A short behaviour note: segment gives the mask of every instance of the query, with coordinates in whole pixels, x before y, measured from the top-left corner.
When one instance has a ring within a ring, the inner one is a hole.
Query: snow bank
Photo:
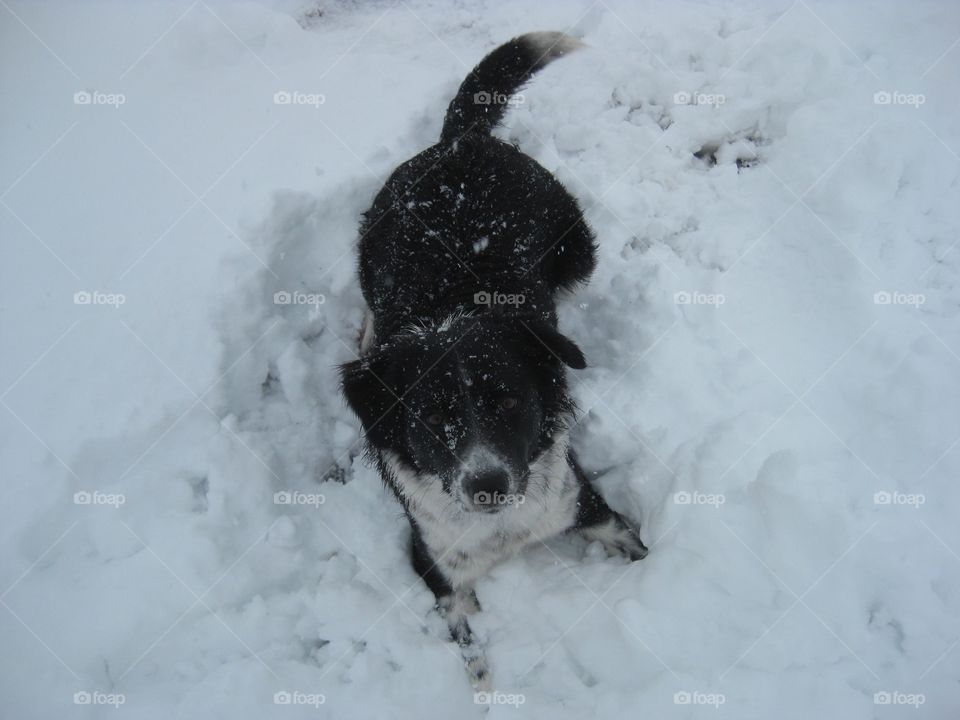
[[[950,718],[960,709],[960,533],[955,519],[960,465],[960,300],[957,7],[948,3],[882,4],[490,3],[475,5],[419,1],[400,4],[13,4],[0,10],[5,58],[0,225],[4,234],[3,487],[0,690],[8,717],[511,717]],[[407,565],[405,520],[359,453],[358,425],[339,399],[334,366],[354,356],[362,309],[352,253],[358,217],[392,167],[436,139],[447,101],[469,67],[499,41],[528,30],[568,28],[591,47],[550,67],[525,92],[498,133],[553,170],[580,200],[601,241],[595,280],[564,303],[560,324],[585,350],[591,367],[572,378],[582,416],[575,442],[614,507],[643,522],[650,557],[630,566],[572,538],[560,538],[500,566],[477,589],[484,611],[474,622],[492,661],[496,695],[477,705],[427,590]]]

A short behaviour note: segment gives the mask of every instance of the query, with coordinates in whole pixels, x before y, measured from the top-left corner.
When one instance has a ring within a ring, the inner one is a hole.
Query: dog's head
[[[340,367],[347,405],[360,417],[368,441],[377,449],[392,451],[420,477],[436,483],[466,511],[494,512],[524,496],[531,462],[550,446],[556,433],[566,425],[572,411],[563,367],[585,368],[585,357],[576,345],[547,322],[462,317],[433,328],[413,330],[373,354]]]

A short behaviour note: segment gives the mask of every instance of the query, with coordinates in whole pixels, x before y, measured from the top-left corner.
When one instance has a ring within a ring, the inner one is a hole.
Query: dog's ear
[[[398,421],[397,416],[402,406],[398,399],[403,394],[398,385],[398,367],[389,353],[380,353],[343,364],[339,367],[343,393],[347,404],[360,420],[368,440],[377,447],[386,447],[391,444]]]
[[[544,321],[523,323],[527,333],[533,337],[529,338],[530,342],[535,344],[537,348],[548,353],[573,369],[584,369],[586,365],[586,360],[580,348],[570,339],[558,331],[555,327]]]

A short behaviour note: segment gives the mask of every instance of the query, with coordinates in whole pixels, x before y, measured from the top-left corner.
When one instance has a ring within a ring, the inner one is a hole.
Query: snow
[[[703,2],[399,3],[118,3],[2,3],[0,230],[3,236],[2,485],[0,715],[13,718],[376,717],[955,718],[960,707],[960,532],[955,516],[960,494],[960,281],[960,169],[958,5],[951,3]],[[547,68],[525,91],[498,132],[554,172],[580,200],[600,240],[600,262],[592,283],[563,304],[560,325],[585,351],[590,367],[572,378],[582,417],[574,441],[587,468],[611,468],[600,485],[613,506],[641,522],[650,557],[630,565],[574,538],[560,538],[497,567],[476,589],[484,611],[473,622],[492,662],[496,695],[477,705],[428,591],[408,566],[405,519],[358,452],[358,425],[337,394],[335,365],[354,357],[362,314],[352,251],[358,219],[390,169],[437,138],[446,104],[467,70],[495,44],[521,32],[566,28],[590,47]]]

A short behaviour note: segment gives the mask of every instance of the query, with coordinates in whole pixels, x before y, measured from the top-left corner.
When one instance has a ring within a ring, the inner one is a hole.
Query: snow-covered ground
[[[0,537],[0,716],[7,718],[481,718],[955,718],[960,716],[960,246],[960,7],[954,2],[516,2],[94,2],[30,2],[0,1],[0,233],[3,237]],[[352,252],[358,216],[391,168],[436,139],[446,104],[467,70],[497,43],[524,31],[565,29],[591,47],[546,69],[524,92],[500,133],[553,171],[580,200],[601,241],[594,281],[563,305],[561,325],[586,351],[590,367],[572,379],[583,416],[575,439],[588,467],[608,468],[602,487],[613,506],[642,522],[651,556],[631,566],[573,538],[561,538],[501,565],[477,587],[484,612],[473,622],[493,664],[495,696],[477,704],[428,591],[407,564],[405,519],[358,452],[358,425],[339,399],[334,366],[353,357],[362,310]]]

